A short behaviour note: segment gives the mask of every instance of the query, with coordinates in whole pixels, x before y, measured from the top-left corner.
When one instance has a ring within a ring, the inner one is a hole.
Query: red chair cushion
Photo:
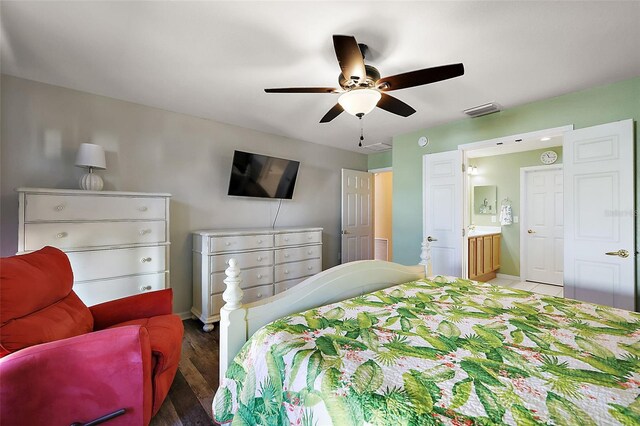
[[[73,274],[67,256],[61,251],[52,247],[46,247],[35,252],[0,259],[0,337],[0,357],[23,348],[87,333],[93,331],[93,318],[89,310],[71,289],[73,284]]]
[[[154,389],[153,414],[157,412],[168,392],[178,367],[181,353],[181,343],[184,329],[181,319],[176,315],[171,314],[167,315],[162,315],[149,318],[132,320],[111,326],[108,329],[130,325],[139,325],[145,327],[148,331],[151,348],[153,365],[153,371],[152,373]]]

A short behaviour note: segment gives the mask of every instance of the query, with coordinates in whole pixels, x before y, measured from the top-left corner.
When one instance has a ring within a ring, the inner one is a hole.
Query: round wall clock
[[[540,160],[543,164],[547,164],[547,165],[555,163],[557,160],[558,156],[556,152],[550,150],[543,152],[540,156]]]

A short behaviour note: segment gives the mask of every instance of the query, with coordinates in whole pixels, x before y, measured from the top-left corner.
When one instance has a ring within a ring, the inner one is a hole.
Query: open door
[[[369,260],[374,258],[374,177],[373,173],[352,170],[342,169],[342,230],[341,263],[345,263],[358,260]]]
[[[635,308],[635,264],[634,159],[633,120],[626,120],[567,132],[564,138],[563,152],[564,160],[565,250],[564,273],[565,297],[631,310]]]
[[[434,274],[450,275],[458,277],[462,276],[463,209],[462,192],[462,153],[458,150],[440,153],[423,155],[423,212],[424,222],[423,227],[424,237],[430,240],[432,269]]]

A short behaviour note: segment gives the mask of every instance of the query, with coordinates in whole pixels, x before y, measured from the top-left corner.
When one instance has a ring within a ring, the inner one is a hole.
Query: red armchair
[[[178,367],[184,329],[180,318],[172,313],[172,291],[168,289],[125,298],[87,308],[72,290],[73,276],[67,256],[58,249],[46,247],[33,253],[0,259],[0,422],[3,426],[16,425],[70,425],[75,422],[84,423],[124,408],[124,414],[110,420],[108,425],[147,425],[166,397]]]

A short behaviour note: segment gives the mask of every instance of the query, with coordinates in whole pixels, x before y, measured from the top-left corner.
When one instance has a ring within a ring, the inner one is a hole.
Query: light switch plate
[[[519,217],[517,216],[513,216],[513,222],[515,223],[519,223]]]
[[[496,223],[497,221],[497,217],[496,215],[492,215],[491,217],[491,221],[492,223]]]

